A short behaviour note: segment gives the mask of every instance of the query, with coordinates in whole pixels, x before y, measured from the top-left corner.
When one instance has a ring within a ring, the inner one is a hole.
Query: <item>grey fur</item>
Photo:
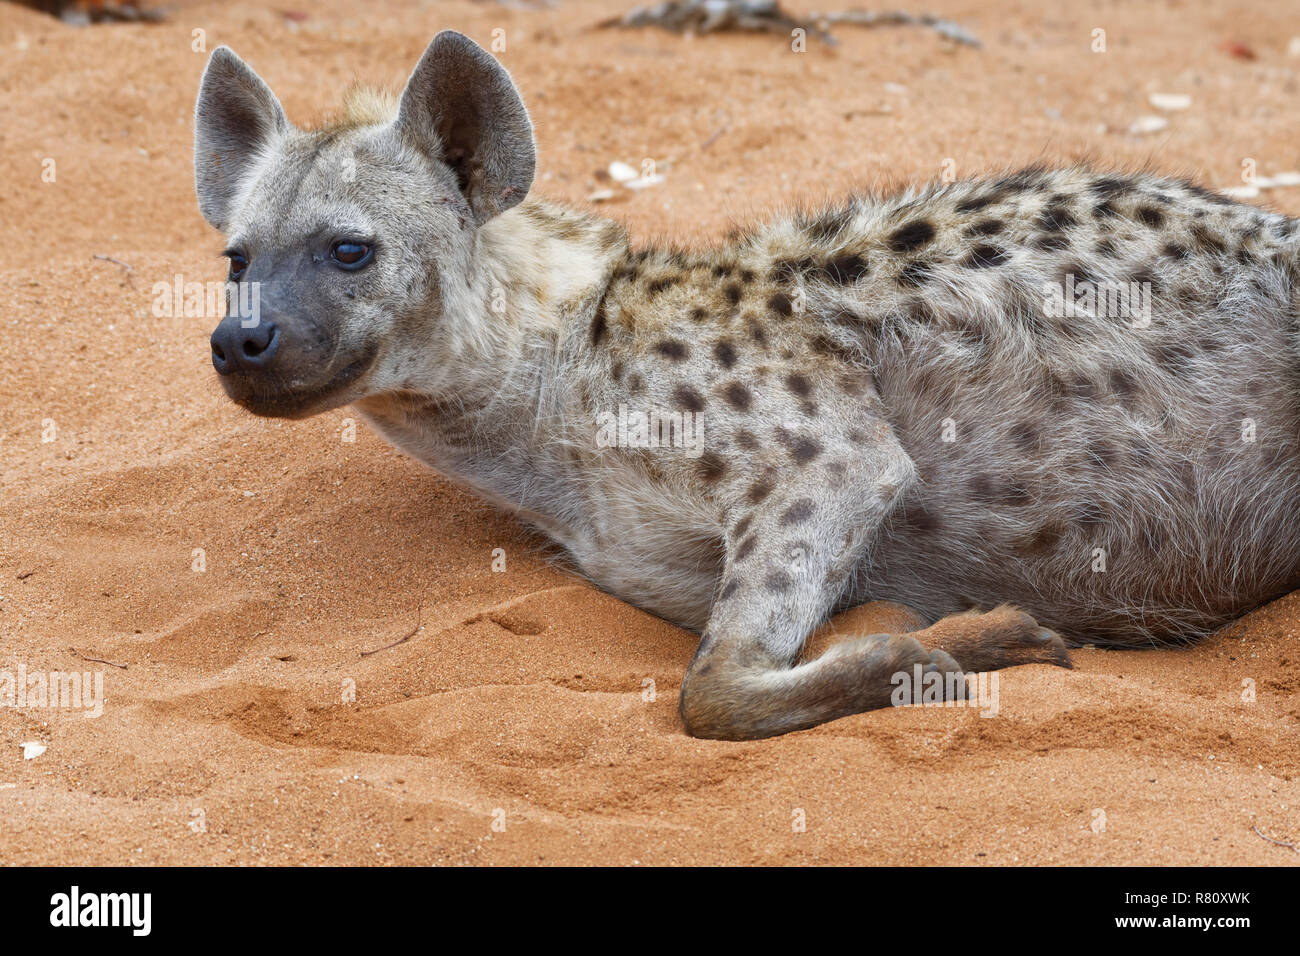
[[[1300,565],[1300,402],[1297,324],[1300,248],[1296,222],[1158,175],[1038,169],[889,196],[856,198],[841,208],[781,218],[706,253],[632,249],[614,224],[530,199],[510,209],[532,178],[531,127],[505,72],[467,40],[439,35],[413,75],[397,120],[284,133],[267,152],[252,135],[256,186],[223,192],[232,237],[284,271],[303,235],[335,223],[374,231],[381,254],[341,297],[325,275],[326,321],[339,344],[316,376],[278,376],[226,388],[260,414],[305,415],[350,402],[393,444],[547,531],[602,588],[704,634],[682,689],[682,715],[690,733],[719,737],[764,737],[889,703],[890,675],[917,665],[942,673],[1038,660],[1069,665],[1060,637],[1127,647],[1194,639],[1294,585]],[[700,412],[706,425],[704,455],[597,445],[597,418],[624,405]],[[909,605],[940,624],[916,635],[877,635],[837,645],[815,661],[798,661],[807,634],[833,611],[880,597]],[[1069,318],[1050,315],[1043,296],[1069,274],[1105,288],[1149,284],[1148,320],[1097,311]],[[467,178],[429,140],[447,135],[452,99],[481,119]],[[434,52],[445,48],[465,81],[455,85]],[[353,180],[333,171],[340,153],[357,161]],[[1008,601],[1024,609],[959,616]],[[371,352],[363,372],[339,376]]]

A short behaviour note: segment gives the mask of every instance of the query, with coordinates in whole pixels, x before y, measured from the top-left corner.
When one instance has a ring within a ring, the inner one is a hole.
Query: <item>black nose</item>
[[[246,328],[238,314],[223,319],[211,336],[212,363],[218,373],[224,375],[240,370],[256,371],[266,369],[272,362],[278,349],[280,337],[276,324],[266,320]]]

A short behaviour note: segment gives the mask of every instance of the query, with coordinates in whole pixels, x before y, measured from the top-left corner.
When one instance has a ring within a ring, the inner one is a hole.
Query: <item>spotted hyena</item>
[[[917,667],[946,676],[1028,662],[1069,664],[1065,641],[1130,647],[1192,640],[1292,586],[1300,563],[1300,358],[1297,347],[1300,246],[1296,221],[1160,175],[1043,168],[883,196],[859,196],[828,210],[780,218],[706,251],[632,246],[618,224],[529,197],[536,159],[530,121],[513,83],[495,59],[458,33],[434,38],[399,98],[354,92],[339,118],[309,130],[290,125],[272,91],[226,47],[214,52],[201,83],[196,118],[196,180],[201,213],[228,236],[231,281],[260,289],[258,322],[232,311],[212,335],[212,359],[230,399],[258,415],[299,418],[350,403],[389,441],[546,532],[605,590],[703,634],[682,686],[680,712],[690,734],[734,739],[773,735],[888,704],[895,675]],[[806,636],[832,612],[873,599],[901,601],[933,627],[845,640],[811,661],[800,659]]]

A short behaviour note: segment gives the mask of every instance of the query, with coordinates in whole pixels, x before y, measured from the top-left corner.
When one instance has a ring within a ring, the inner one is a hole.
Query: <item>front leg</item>
[[[680,709],[688,730],[693,736],[749,740],[806,728],[842,716],[888,705],[892,690],[891,675],[917,665],[954,673],[958,666],[944,651],[929,651],[908,635],[862,638],[839,643],[810,663],[794,664],[808,635],[829,613],[884,520],[916,478],[910,459],[891,437],[868,447],[855,467],[844,466],[842,480],[833,486],[819,468],[806,473],[768,473],[758,476],[746,495],[728,532],[722,584],[698,650],[684,678]]]
[[[898,673],[938,673],[951,696],[965,695],[961,663],[941,647],[927,648],[917,637],[946,638],[973,663],[997,667],[1037,660],[1059,663],[1064,650],[1059,638],[1038,626],[1030,617],[1008,609],[987,615],[958,615],[917,634],[874,635],[838,642],[812,661],[797,662],[808,635],[825,619],[840,598],[854,568],[868,557],[881,525],[916,481],[913,464],[883,422],[877,421],[870,442],[855,449],[854,463],[840,462],[832,476],[820,469],[768,469],[748,491],[727,534],[724,573],[701,643],[683,681],[679,711],[692,736],[726,739],[755,739],[807,728],[833,719],[890,705]]]

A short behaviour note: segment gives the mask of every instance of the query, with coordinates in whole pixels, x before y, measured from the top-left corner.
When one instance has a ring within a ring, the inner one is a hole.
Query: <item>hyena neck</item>
[[[450,382],[441,368],[427,387],[417,374],[406,387],[364,399],[356,406],[388,440],[406,452],[503,505],[523,512],[561,538],[568,538],[545,517],[565,509],[574,458],[569,449],[592,418],[580,390],[567,381],[577,364],[585,330],[605,295],[614,271],[627,255],[626,236],[617,224],[531,198],[479,228],[473,270],[464,288],[444,300],[445,309],[466,332],[458,343]]]

